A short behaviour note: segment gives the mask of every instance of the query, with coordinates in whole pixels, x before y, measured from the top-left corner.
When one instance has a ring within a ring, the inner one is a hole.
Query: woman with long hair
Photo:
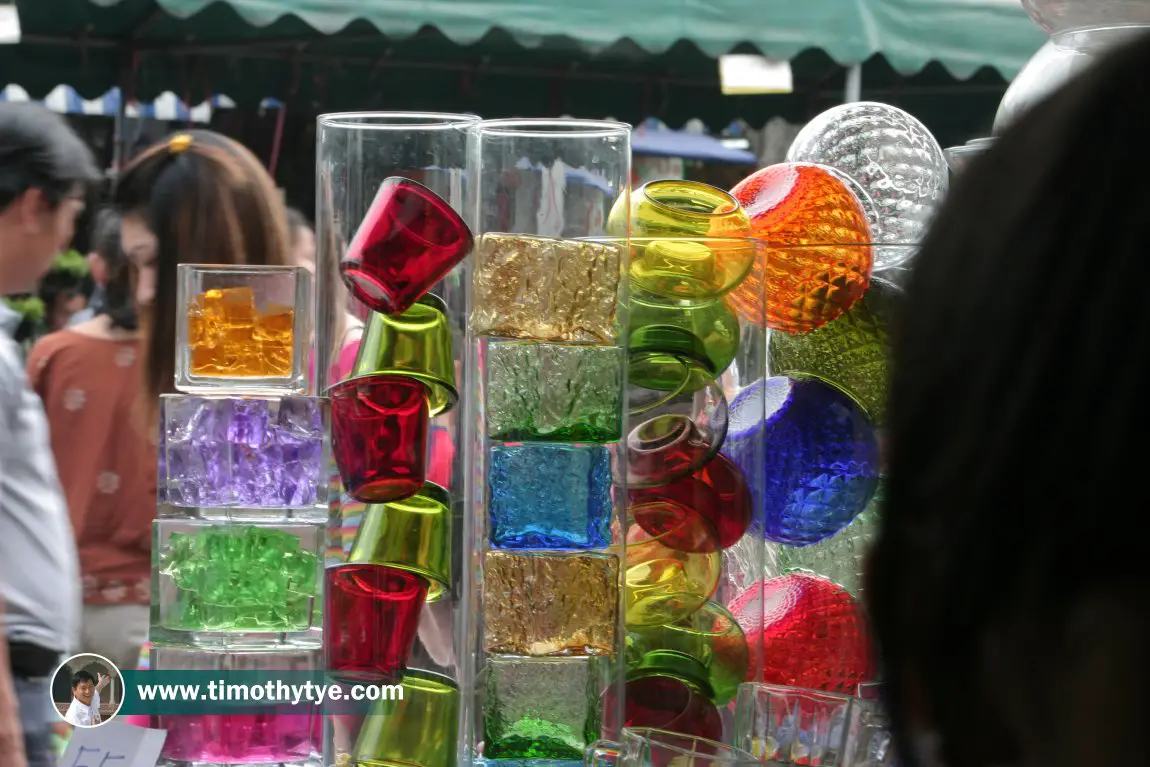
[[[120,220],[108,210],[96,221],[95,249],[108,269],[104,306],[94,318],[42,337],[31,349],[27,362],[29,381],[44,403],[51,434],[51,443],[80,555],[83,601],[80,646],[84,651],[103,655],[119,666],[132,667],[147,636],[149,623],[150,551],[151,522],[155,515],[156,454],[137,418],[141,385],[139,343],[129,266],[120,248]]]
[[[1150,460],[1150,303],[1146,297],[1150,200],[1150,42],[1150,36],[1103,59],[1098,66],[1032,109],[962,173],[915,260],[897,333],[893,334],[894,365],[889,408],[889,483],[878,538],[868,566],[867,600],[882,655],[885,689],[903,764],[918,767],[1090,767],[1149,764],[1145,693],[1150,686],[1150,575],[1146,555],[1150,526],[1143,483]]]
[[[160,394],[174,392],[177,310],[177,267],[181,264],[292,265],[286,210],[275,184],[258,159],[250,151],[233,140],[210,131],[191,131],[149,148],[132,161],[115,186],[114,203],[122,217],[123,248],[136,273],[135,294],[140,310],[145,347],[144,392],[150,412],[155,414]]]

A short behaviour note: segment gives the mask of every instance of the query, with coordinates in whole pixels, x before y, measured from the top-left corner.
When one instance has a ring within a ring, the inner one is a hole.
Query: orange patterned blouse
[[[26,365],[31,385],[44,401],[55,459],[68,506],[80,556],[84,603],[89,604],[145,604],[149,602],[151,526],[156,510],[156,443],[141,426],[139,341],[93,337],[65,329],[42,338],[30,351]]]

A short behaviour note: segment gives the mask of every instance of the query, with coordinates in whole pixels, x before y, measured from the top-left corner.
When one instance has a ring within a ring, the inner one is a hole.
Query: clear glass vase
[[[462,577],[466,569],[461,542],[464,483],[460,401],[473,380],[463,362],[470,238],[463,214],[470,208],[466,164],[469,129],[479,118],[447,114],[364,113],[320,115],[317,130],[317,198],[316,357],[311,368],[317,391],[330,397],[332,441],[324,579],[324,665],[333,678],[350,683],[403,684],[413,697],[436,701],[436,706],[379,706],[367,713],[331,715],[325,720],[325,764],[422,764],[433,767],[454,754],[459,717],[460,654],[470,650],[456,645]],[[433,726],[439,742],[430,745],[394,735]]]
[[[473,764],[493,759],[546,759],[580,763],[587,746],[619,729],[622,655],[622,510],[627,478],[619,457],[627,420],[624,393],[628,249],[619,243],[586,239],[605,236],[609,211],[630,192],[630,128],[620,123],[566,120],[496,120],[479,123],[472,132],[468,167],[475,184],[472,228],[477,240],[471,273],[468,369],[476,371],[476,384],[464,399],[468,473],[466,537],[471,558],[465,589],[468,651],[462,653],[464,713],[458,763]]]

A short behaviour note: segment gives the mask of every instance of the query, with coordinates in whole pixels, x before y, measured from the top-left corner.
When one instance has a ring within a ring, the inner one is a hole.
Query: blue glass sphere
[[[728,440],[723,451],[742,468],[748,480],[766,539],[791,546],[805,546],[827,539],[846,527],[864,510],[878,488],[881,463],[877,432],[860,407],[839,390],[818,380],[776,377],[756,382],[737,396],[730,406]]]

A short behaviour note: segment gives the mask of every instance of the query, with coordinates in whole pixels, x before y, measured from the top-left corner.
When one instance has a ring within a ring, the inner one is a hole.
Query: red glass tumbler
[[[339,679],[354,682],[399,683],[406,671],[406,664],[416,638],[421,612],[426,599],[429,585],[427,580],[413,573],[381,565],[351,564],[327,568],[324,613],[324,642],[328,673]]]
[[[721,716],[716,706],[700,689],[684,681],[671,676],[657,675],[628,680],[625,689],[625,703],[624,726],[632,728],[651,728],[718,741],[722,739],[723,727]],[[610,688],[605,694],[609,700],[614,691]]]
[[[393,375],[370,375],[344,381],[330,389],[333,455],[347,493],[355,499],[365,503],[383,503],[402,499],[415,494],[425,483],[429,424],[428,390],[425,384],[413,378]]]
[[[384,314],[401,314],[409,308],[469,254],[473,244],[473,236],[465,223],[446,201],[422,185],[405,178],[391,177],[383,181],[373,203],[341,262],[341,273],[345,283],[356,298],[372,310]]]

